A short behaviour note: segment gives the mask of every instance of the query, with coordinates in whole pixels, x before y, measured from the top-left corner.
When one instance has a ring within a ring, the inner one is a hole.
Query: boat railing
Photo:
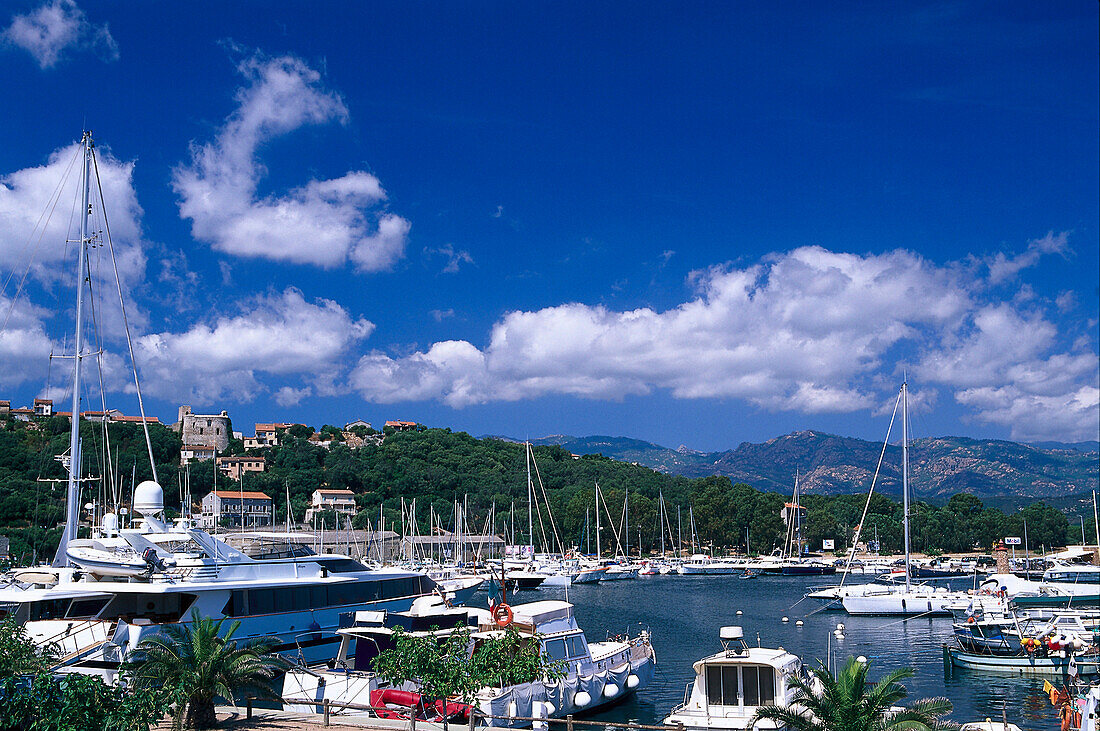
[[[561,718],[522,716],[507,716],[484,714],[472,706],[465,725],[469,731],[479,728],[504,728],[520,722],[533,728],[547,730],[552,724],[565,731],[576,731],[576,727],[601,727],[607,729],[622,729],[626,731],[684,731],[684,724],[653,725],[577,719],[571,714]],[[338,715],[344,710],[377,718],[377,709],[370,705],[327,699],[282,697],[283,705],[302,705],[318,707],[323,717],[323,727],[331,726],[331,716]],[[417,720],[414,713],[407,721],[407,731],[416,731],[418,724],[434,729],[441,727],[435,721]],[[252,719],[252,698],[246,701],[246,719]],[[457,729],[462,726],[451,723],[451,727]],[[501,725],[487,722],[504,721]]]
[[[92,618],[68,624],[65,629],[39,642],[44,647],[56,646],[60,655],[58,662],[58,667],[64,665],[105,643],[110,637],[110,627],[114,623],[110,620]]]

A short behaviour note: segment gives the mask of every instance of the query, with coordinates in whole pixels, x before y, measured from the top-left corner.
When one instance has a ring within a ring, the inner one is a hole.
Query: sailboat
[[[836,573],[836,568],[826,562],[803,555],[802,520],[802,507],[800,503],[800,490],[799,477],[796,471],[792,502],[786,504],[788,523],[787,537],[784,548],[784,554],[778,562],[765,566],[764,572],[789,576],[830,575]]]
[[[922,616],[951,614],[948,605],[960,599],[960,594],[941,588],[913,584],[911,572],[909,462],[908,439],[908,394],[907,383],[903,382],[899,396],[902,410],[902,483],[903,505],[903,533],[905,557],[905,585],[881,587],[847,594],[839,598],[843,607],[850,615],[865,615]]]
[[[92,135],[86,131],[82,138],[82,209],[77,261],[76,328],[69,457],[64,530],[52,566],[14,572],[0,591],[0,618],[12,617],[34,643],[59,649],[54,671],[97,674],[112,682],[125,658],[142,641],[169,626],[189,623],[193,615],[239,620],[238,640],[274,636],[277,651],[308,660],[329,658],[340,640],[335,634],[342,613],[361,609],[408,611],[416,599],[436,593],[436,583],[420,572],[371,570],[354,559],[340,554],[315,555],[301,545],[292,551],[253,556],[198,528],[192,517],[169,520],[154,463],[150,466],[154,477],[135,486],[130,508],[138,518],[130,527],[120,522],[121,504],[103,512],[88,538],[79,538],[82,473],[80,451],[81,378],[84,359],[99,352],[84,352],[84,290],[89,270],[88,251],[103,244],[89,226],[91,211],[103,202],[92,200],[92,191],[102,189],[92,181],[98,175]],[[148,428],[135,367],[136,392],[149,448]],[[105,226],[107,252],[114,253],[109,227]],[[121,284],[118,289],[124,319]]]

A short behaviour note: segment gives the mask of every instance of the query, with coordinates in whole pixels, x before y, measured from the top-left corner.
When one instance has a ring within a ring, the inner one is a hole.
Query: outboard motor
[[[157,552],[154,548],[150,547],[145,549],[142,555],[142,559],[147,563],[147,573],[151,575],[155,571],[159,571],[163,572],[166,568],[165,562],[158,556]]]

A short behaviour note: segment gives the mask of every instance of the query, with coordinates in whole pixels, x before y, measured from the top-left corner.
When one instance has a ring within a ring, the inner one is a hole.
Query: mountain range
[[[870,485],[882,450],[882,443],[812,431],[799,431],[759,443],[742,442],[736,449],[706,453],[682,447],[675,449],[627,437],[554,435],[532,440],[535,445],[558,445],[577,455],[598,453],[617,460],[639,464],[666,473],[696,478],[716,474],[766,490],[791,493],[797,471],[803,492],[829,494],[865,492]],[[1100,457],[1096,443],[1031,445],[1017,442],[956,437],[937,437],[914,440],[910,445],[910,480],[915,499],[938,503],[961,491],[984,498],[1013,498],[1009,502],[1071,497],[1096,489],[1100,470]],[[888,445],[875,491],[897,496],[901,493],[901,445]]]

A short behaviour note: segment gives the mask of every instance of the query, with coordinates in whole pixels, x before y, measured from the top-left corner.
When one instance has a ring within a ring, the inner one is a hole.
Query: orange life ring
[[[495,606],[492,611],[494,622],[498,627],[505,627],[512,623],[514,616],[512,609],[509,605],[502,603]]]

